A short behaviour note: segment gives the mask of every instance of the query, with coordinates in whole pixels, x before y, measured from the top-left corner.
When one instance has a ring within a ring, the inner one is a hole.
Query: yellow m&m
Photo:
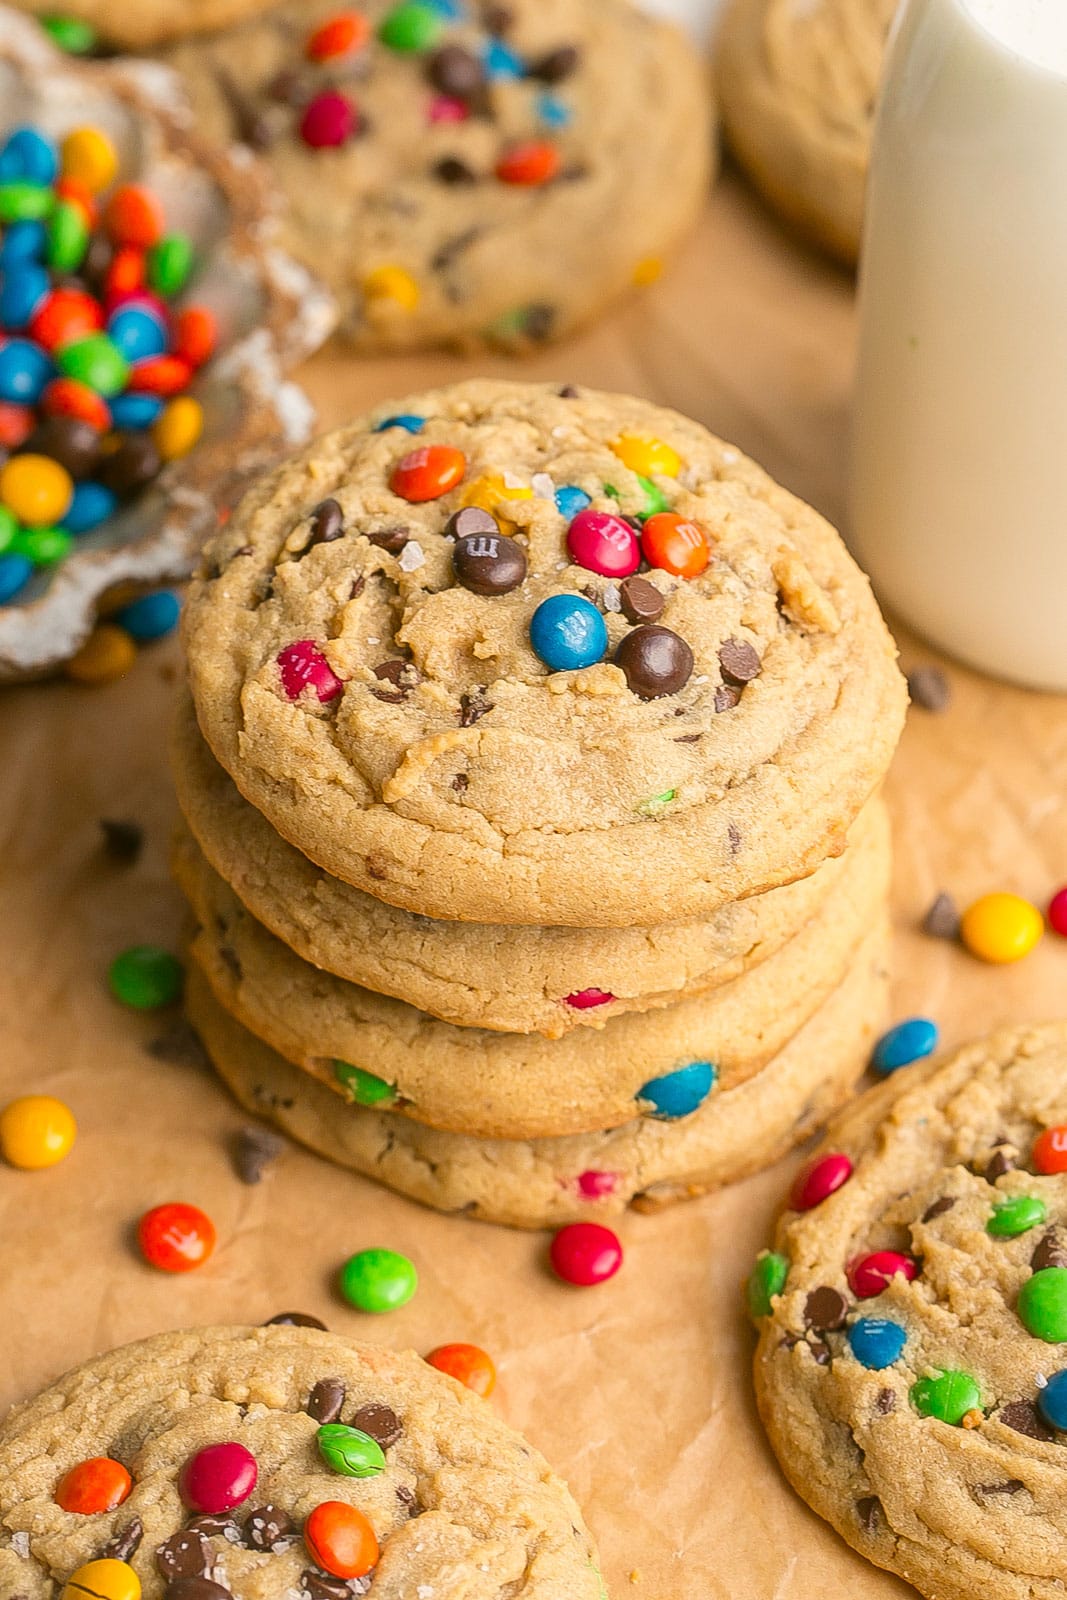
[[[141,1583],[134,1570],[128,1563],[110,1558],[101,1558],[85,1564],[72,1573],[62,1591],[61,1600],[86,1600],[89,1595],[95,1600],[140,1600],[142,1592]]]
[[[37,527],[54,526],[61,523],[70,506],[73,493],[73,481],[69,472],[57,461],[50,457],[29,452],[11,457],[0,470],[0,502],[24,525]]]
[[[203,409],[199,402],[190,396],[178,396],[170,401],[152,426],[152,438],[163,461],[179,459],[189,453],[200,439],[204,424]]]
[[[118,157],[114,146],[108,137],[99,129],[87,126],[73,129],[64,137],[61,147],[61,172],[63,177],[83,184],[93,194],[99,193],[114,181],[118,170]]]
[[[68,1155],[75,1141],[77,1129],[75,1119],[67,1104],[53,1097],[42,1095],[30,1095],[18,1098],[9,1103],[0,1114],[0,1154],[12,1165],[24,1170],[38,1170],[54,1166]]]
[[[966,948],[978,958],[993,964],[1007,964],[1022,959],[1033,949],[1042,937],[1044,926],[1042,915],[1034,905],[1020,896],[1005,892],[994,892],[981,897],[966,910],[961,918],[960,936]]]
[[[406,311],[413,311],[419,302],[420,290],[415,278],[401,266],[385,265],[371,271],[363,281],[363,292],[369,300],[391,300]]]
[[[129,634],[116,625],[105,623],[97,626],[81,648],[66,665],[67,677],[84,684],[98,685],[110,682],[123,676],[133,665],[137,654],[136,644]]]
[[[683,461],[676,451],[664,441],[651,435],[626,434],[617,439],[611,446],[613,452],[625,466],[640,476],[647,477],[658,475],[673,478],[682,470]]]

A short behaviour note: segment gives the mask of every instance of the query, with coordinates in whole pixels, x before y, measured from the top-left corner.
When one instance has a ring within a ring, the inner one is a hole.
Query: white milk
[[[853,456],[853,546],[888,606],[934,642],[980,669],[1036,687],[1067,691],[1067,0],[906,0],[892,42],[875,136],[861,285],[861,340]]]

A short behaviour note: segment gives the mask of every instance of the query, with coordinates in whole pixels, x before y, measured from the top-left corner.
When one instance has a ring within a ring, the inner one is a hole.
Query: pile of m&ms
[[[205,423],[201,403],[186,391],[215,349],[216,319],[205,306],[177,304],[195,269],[194,243],[184,233],[168,231],[162,204],[154,192],[143,184],[120,181],[118,153],[108,136],[95,126],[75,127],[59,140],[28,124],[11,130],[0,146],[0,604],[18,599],[38,569],[53,567],[157,477],[163,467],[194,449]],[[158,637],[173,626],[173,597],[130,607],[120,624],[127,641]],[[117,673],[116,643],[104,643],[73,672],[87,681]]]

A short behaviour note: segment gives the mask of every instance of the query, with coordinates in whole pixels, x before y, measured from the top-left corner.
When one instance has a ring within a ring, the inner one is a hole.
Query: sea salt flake
[[[417,540],[409,540],[404,546],[398,558],[398,564],[403,571],[412,572],[423,566],[426,558],[423,549]]]

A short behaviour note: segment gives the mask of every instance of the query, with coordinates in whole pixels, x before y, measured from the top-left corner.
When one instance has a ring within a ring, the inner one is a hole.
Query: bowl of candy
[[[270,195],[254,160],[243,151],[211,151],[199,146],[175,78],[148,62],[75,62],[57,52],[36,24],[0,8],[0,683],[55,674],[84,647],[100,618],[190,571],[202,541],[239,494],[245,479],[310,436],[314,416],[304,394],[283,374],[326,339],[336,319],[332,300],[310,275],[277,248]]]

